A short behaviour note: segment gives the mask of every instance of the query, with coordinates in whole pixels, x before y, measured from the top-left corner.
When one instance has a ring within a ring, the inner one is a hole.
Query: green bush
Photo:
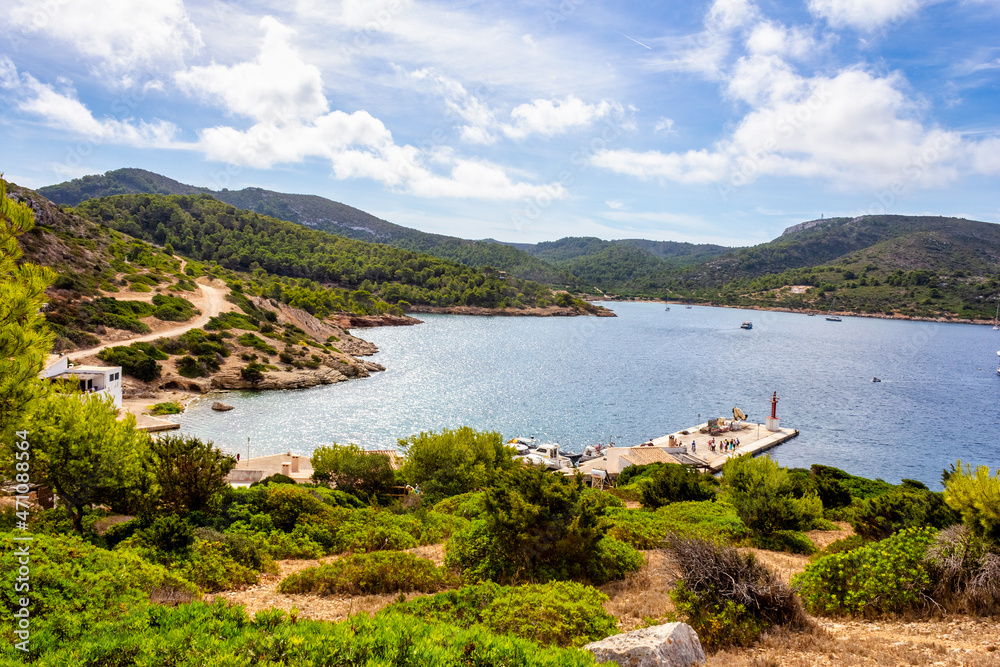
[[[908,485],[903,485],[883,494],[866,499],[852,509],[849,519],[855,532],[868,540],[879,540],[884,539],[905,528],[928,526],[940,529],[959,522],[959,515],[948,507],[942,494]]]
[[[638,549],[646,550],[660,548],[670,531],[670,523],[662,514],[641,510],[635,510],[623,508],[612,508],[605,512],[609,525],[607,534]]]
[[[161,402],[152,406],[150,413],[154,415],[177,414],[181,413],[183,410],[180,405],[174,402]]]
[[[425,621],[452,624],[467,628],[479,624],[494,632],[508,634],[527,639],[542,645],[578,646],[616,634],[617,620],[601,606],[609,598],[595,588],[574,582],[556,582],[509,587],[489,582],[420,598],[390,606],[382,614],[401,613],[417,617]]]
[[[262,339],[252,333],[246,333],[241,335],[237,338],[237,342],[241,345],[255,349],[266,354],[273,355],[279,354],[277,350]]]
[[[592,655],[578,650],[541,647],[527,640],[493,633],[482,627],[466,629],[446,624],[429,624],[401,614],[381,614],[373,618],[360,613],[340,623],[296,619],[279,610],[266,610],[251,618],[244,608],[219,599],[212,604],[196,603],[174,608],[156,605],[138,605],[115,611],[123,617],[108,623],[82,626],[80,636],[50,635],[45,643],[32,641],[32,658],[45,665],[167,665],[175,667],[215,667],[256,663],[276,665],[456,665],[528,667],[582,667],[596,664]],[[0,646],[0,661],[21,665],[23,658],[9,641]]]
[[[627,574],[637,571],[645,564],[645,559],[634,547],[609,535],[605,535],[597,544],[586,572],[586,577],[589,582],[595,585],[602,585],[606,583],[624,578]]]
[[[753,546],[765,550],[787,552],[797,554],[810,555],[816,553],[817,549],[808,536],[799,531],[777,531],[767,535],[760,535],[756,534],[751,536],[751,542]]]
[[[343,491],[367,498],[374,498],[388,493],[395,482],[395,476],[387,456],[376,453],[370,454],[356,445],[352,444],[344,446],[335,444],[317,447],[310,458],[314,472],[312,478],[315,483],[332,485]]]
[[[972,532],[1000,545],[1000,469],[991,477],[989,466],[978,466],[974,473],[959,460],[953,473],[947,479],[944,498],[948,506],[960,514],[963,522]]]
[[[710,500],[716,495],[711,483],[716,480],[680,464],[663,464],[659,469],[645,477],[639,491],[643,506],[652,509],[676,502]]]
[[[137,345],[137,343],[129,346],[118,346],[106,348],[98,353],[97,357],[113,366],[121,366],[124,374],[146,382],[152,381],[160,376],[162,369],[155,359]]]
[[[662,507],[655,513],[664,520],[667,530],[682,536],[729,542],[737,541],[748,536],[749,532],[743,522],[734,506],[726,502],[718,501],[691,502],[676,503]]]
[[[931,581],[925,558],[928,545],[932,542],[937,531],[932,528],[908,528],[887,539],[844,553],[836,553],[819,559],[793,580],[806,607],[811,613],[829,615],[872,615],[900,612],[923,604]]]
[[[764,630],[774,626],[801,626],[806,622],[800,602],[791,589],[774,573],[758,561],[753,553],[746,553],[706,540],[675,537],[666,546],[677,568],[679,579],[671,595],[677,610],[695,630],[703,644],[710,647],[733,645],[746,646],[754,642]]]
[[[445,514],[450,514],[472,520],[472,519],[481,518],[485,510],[485,494],[480,491],[478,492],[472,492],[446,498],[437,503],[433,507],[433,511]]]
[[[726,498],[736,509],[743,522],[750,531],[766,537],[780,531],[798,531],[811,529],[822,516],[823,506],[818,496],[814,494],[795,497],[793,483],[786,468],[781,467],[767,456],[753,458],[750,454],[728,459],[723,468],[723,482]]]
[[[399,441],[399,449],[405,454],[406,459],[401,472],[404,479],[409,483],[420,487],[421,493],[429,498],[432,502],[441,498],[466,493],[492,485],[501,471],[511,469],[516,465],[512,458],[512,450],[505,446],[499,432],[479,432],[467,426],[455,430],[443,429],[440,433],[424,432]]]
[[[572,478],[553,474],[534,466],[519,466],[502,474],[485,492],[485,512],[482,520],[474,520],[469,528],[455,535],[448,545],[450,563],[461,568],[466,579],[472,583],[485,578],[506,584],[516,578],[545,582],[552,579],[587,579],[596,565],[592,556],[606,529],[601,522],[600,515],[592,505],[583,502],[581,475]]]
[[[297,482],[293,479],[280,473],[276,473],[252,483],[250,487],[265,486],[272,484],[286,484],[297,485]]]
[[[288,576],[279,584],[279,591],[288,594],[299,593],[325,595],[344,594],[361,595],[416,591],[425,592],[436,592],[459,583],[443,568],[438,568],[430,561],[405,552],[384,551],[368,554],[357,554],[316,567],[309,568]]]
[[[180,322],[190,320],[198,312],[190,301],[181,297],[164,295],[153,296],[152,303],[155,308],[152,314],[158,319],[166,321],[176,321]]]

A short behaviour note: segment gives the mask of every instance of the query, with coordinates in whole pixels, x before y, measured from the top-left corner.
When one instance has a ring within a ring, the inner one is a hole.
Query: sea
[[[213,441],[225,451],[253,456],[289,452],[308,455],[318,445],[354,443],[369,449],[396,448],[399,439],[421,432],[464,426],[560,444],[563,451],[576,452],[593,443],[637,444],[718,417],[731,418],[736,406],[753,422],[765,421],[775,392],[781,425],[801,433],[769,453],[784,466],[806,468],[815,463],[835,466],[854,474],[896,483],[908,477],[940,490],[941,471],[957,461],[1000,468],[1000,377],[997,372],[1000,333],[987,326],[849,317],[834,323],[818,315],[708,307],[625,302],[606,304],[618,317],[493,317],[420,314],[421,325],[358,330],[352,332],[380,347],[373,359],[387,369],[368,378],[302,390],[226,393],[222,399],[236,409],[214,413],[209,407],[220,395],[204,395],[175,418],[183,432]]]

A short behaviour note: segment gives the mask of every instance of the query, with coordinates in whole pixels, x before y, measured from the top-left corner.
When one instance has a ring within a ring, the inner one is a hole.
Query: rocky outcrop
[[[613,662],[623,667],[688,667],[705,664],[706,657],[696,633],[691,626],[681,623],[670,623],[642,629],[620,635],[616,635],[586,645],[582,648],[591,652],[598,662]]]
[[[316,340],[323,342],[330,340],[337,349],[349,355],[356,356],[371,356],[378,352],[378,348],[374,344],[351,335],[344,324],[337,326],[322,321],[305,311],[264,297],[247,296],[257,309],[275,311],[278,315],[279,324],[289,322],[296,325]],[[337,320],[337,315],[332,318]]]
[[[212,402],[211,409],[214,411],[220,411],[218,412],[233,410],[234,408],[233,406],[223,403],[219,401]]]
[[[321,367],[317,369],[308,369],[288,371],[281,370],[277,371],[270,370],[265,373],[263,379],[255,384],[244,379],[237,370],[231,370],[225,369],[212,377],[211,386],[215,389],[271,390],[278,389],[298,389],[330,384],[346,381],[351,378],[341,371],[326,367]],[[369,373],[365,373],[354,377],[365,377]],[[351,368],[345,365],[345,372]]]
[[[454,306],[444,307],[420,305],[411,306],[411,312],[418,313],[433,313],[484,316],[553,317],[569,317],[587,315],[602,317],[616,317],[614,312],[605,308],[597,306],[590,310],[558,306],[518,308],[487,308],[476,306]]]
[[[409,326],[422,323],[422,321],[413,317],[394,315],[370,315],[364,316],[345,313],[338,313],[331,316],[343,329],[366,328],[370,328],[386,326]]]

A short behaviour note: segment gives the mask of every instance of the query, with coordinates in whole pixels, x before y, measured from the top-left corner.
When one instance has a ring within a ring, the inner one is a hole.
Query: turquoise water
[[[985,326],[848,318],[839,323],[807,315],[674,305],[668,313],[661,304],[610,304],[618,318],[546,318],[423,316],[423,325],[355,331],[381,348],[373,359],[388,369],[365,379],[305,390],[228,394],[225,400],[236,408],[223,414],[210,411],[211,398],[200,400],[178,417],[183,430],[213,440],[228,451],[246,454],[248,436],[254,456],[291,450],[305,455],[320,444],[353,442],[370,448],[386,448],[412,433],[464,425],[561,443],[568,452],[612,438],[620,444],[635,444],[717,416],[730,416],[734,405],[761,422],[769,411],[772,392],[778,391],[781,426],[799,429],[802,435],[772,451],[783,465],[808,467],[812,462],[833,465],[857,474],[897,482],[902,478],[920,479],[938,489],[941,470],[957,459],[1000,467],[997,356],[1000,334]],[[753,320],[753,330],[739,329],[743,320]]]

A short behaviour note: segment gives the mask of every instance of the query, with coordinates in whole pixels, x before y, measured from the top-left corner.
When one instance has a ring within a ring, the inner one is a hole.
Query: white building
[[[78,382],[79,388],[82,392],[99,394],[113,398],[115,407],[120,409],[122,405],[122,390],[121,367],[106,367],[77,365],[72,367],[68,366],[69,358],[64,356],[47,366],[38,376],[43,379],[55,380],[59,379],[63,380],[74,379]]]

